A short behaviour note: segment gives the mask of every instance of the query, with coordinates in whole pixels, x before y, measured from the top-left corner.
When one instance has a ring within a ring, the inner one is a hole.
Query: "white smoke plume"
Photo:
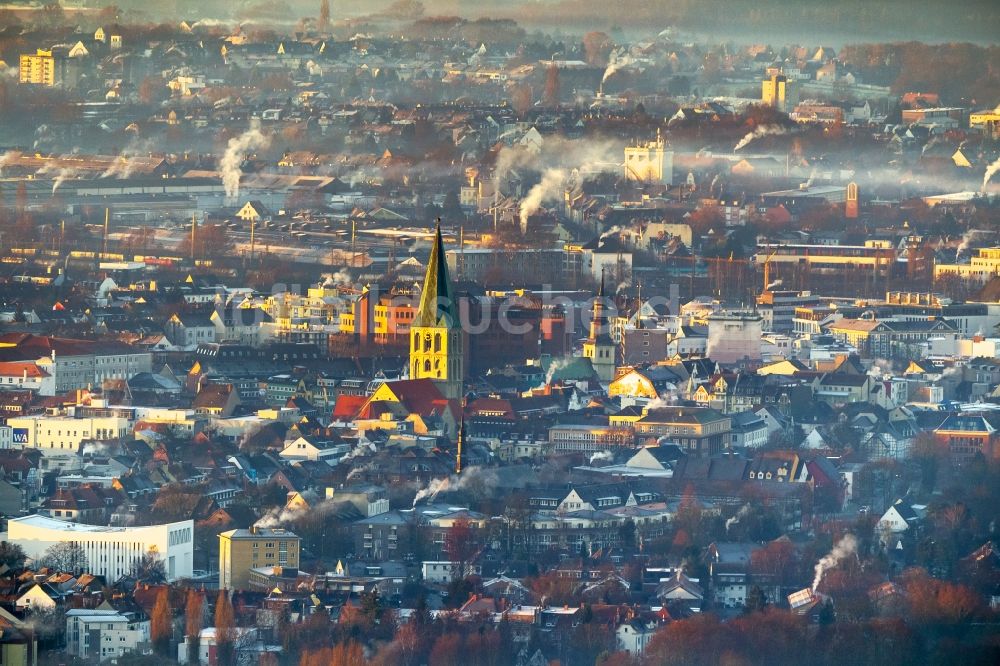
[[[960,382],[964,373],[961,367],[956,365],[952,365],[944,368],[942,372],[942,379],[947,378],[957,378]]]
[[[881,376],[892,375],[893,369],[891,361],[883,358],[875,358],[872,362],[872,364],[869,370],[868,374],[875,376]]]
[[[109,452],[111,446],[107,443],[103,443],[98,441],[91,441],[84,444],[81,449],[81,455],[85,456],[88,455],[98,455]]]
[[[546,386],[551,384],[555,375],[555,373],[564,368],[569,366],[572,361],[570,358],[563,358],[559,359],[553,359],[546,372],[545,382]]]
[[[257,521],[254,525],[260,528],[271,529],[288,525],[292,523],[305,513],[303,510],[299,510],[286,507],[275,507],[267,512],[264,516]]]
[[[710,184],[709,189],[709,193],[716,193],[716,187],[718,183],[720,176],[719,174],[715,174]]]
[[[520,218],[520,225],[522,233],[526,233],[529,217],[537,212],[544,202],[559,199],[561,191],[567,180],[567,171],[560,169],[548,169],[544,173],[540,182],[533,187],[525,198],[521,201],[519,214]]]
[[[365,465],[366,466],[356,466],[352,468],[345,479],[345,481],[349,481],[355,477],[367,470],[369,466]]]
[[[732,527],[740,522],[744,518],[748,516],[751,510],[751,506],[748,504],[744,504],[735,515],[726,520],[725,527],[727,534]]]
[[[968,253],[972,242],[975,236],[980,233],[980,230],[974,229],[968,229],[962,236],[961,242],[956,249],[956,259],[965,254]]]
[[[9,162],[13,160],[21,154],[16,151],[8,151],[0,155],[0,176],[3,172],[3,167]]]
[[[477,467],[469,467],[459,475],[452,475],[448,477],[432,479],[426,487],[420,488],[414,498],[412,506],[414,507],[422,500],[433,502],[440,493],[446,490],[452,492],[468,489],[476,484],[481,484],[488,489],[496,486],[497,478],[494,471]]]
[[[610,56],[608,65],[602,77],[601,84],[602,85],[612,76],[618,71],[631,64],[631,58],[626,54],[613,51]]]
[[[815,575],[811,591],[816,592],[821,581],[826,572],[836,566],[845,559],[857,553],[857,540],[853,534],[848,533],[839,541],[827,555],[820,559],[815,566]]]
[[[321,501],[314,502],[312,506],[303,505],[275,507],[270,510],[253,525],[257,527],[270,529],[292,525],[308,515],[321,517],[327,515],[340,501],[334,498],[326,498]]]
[[[241,166],[247,153],[251,151],[266,148],[269,144],[270,138],[260,131],[260,123],[257,119],[253,119],[249,129],[238,137],[231,138],[219,163],[219,170],[221,171],[226,197],[232,199],[238,196],[242,172]]]
[[[746,135],[738,142],[734,148],[734,152],[739,151],[754,140],[767,136],[774,136],[787,134],[791,131],[784,127],[777,125],[763,125],[757,127]]]
[[[192,28],[203,27],[219,27],[228,28],[230,24],[228,21],[212,18],[204,18],[197,21],[191,25]]]
[[[724,334],[717,328],[709,328],[708,337],[706,343],[706,354],[710,356],[713,351],[723,348]]]
[[[77,172],[73,169],[69,168],[61,168],[53,182],[52,192],[53,196],[57,190],[66,179],[75,177]]]
[[[432,479],[430,483],[426,487],[419,489],[414,498],[412,506],[416,507],[417,503],[425,499],[434,500],[440,492],[450,488],[450,483],[449,478],[440,478]]]
[[[609,451],[599,451],[594,453],[590,456],[588,464],[592,465],[598,461],[603,461],[612,462],[614,458],[613,454]]]
[[[676,394],[674,390],[672,390],[668,396],[664,397],[660,395],[648,402],[645,406],[646,411],[651,411],[671,407],[676,399]]]
[[[782,285],[783,284],[783,280],[779,279],[773,281],[767,285],[766,289],[770,290],[777,287]]]
[[[600,159],[584,160],[587,155],[580,154],[581,161],[576,162],[575,168],[557,167],[547,168],[543,173],[540,182],[533,187],[521,202],[519,214],[522,234],[526,232],[529,217],[537,212],[546,201],[560,201],[564,189],[573,189],[599,173],[621,166],[615,162]],[[611,229],[601,237],[612,232]]]
[[[131,173],[133,169],[130,161],[130,157],[124,152],[116,157],[104,172],[98,178],[109,178],[117,176],[121,178],[127,178]]]
[[[341,458],[340,462],[344,462],[356,457],[369,454],[370,453],[376,453],[376,447],[371,441],[362,441],[343,457]]]
[[[133,138],[120,152],[104,172],[98,178],[109,178],[113,177],[122,178],[129,178],[138,165],[136,158],[149,153],[152,145],[150,141]]]
[[[494,168],[494,175],[498,183],[505,179],[511,169],[521,169],[539,172],[543,172],[547,169],[561,169],[567,172],[582,165],[611,164],[617,166],[621,159],[622,144],[618,142],[587,139],[565,139],[557,137],[546,137],[543,142],[540,151],[536,152],[520,145],[502,147],[497,156]]]
[[[331,286],[348,286],[354,283],[349,272],[345,269],[341,269],[334,273],[326,275],[323,285],[328,287]]]
[[[614,225],[601,233],[599,237],[599,246],[601,246],[603,240],[613,235],[618,234],[623,230],[619,225]]]
[[[998,159],[988,166],[985,172],[982,183],[982,191],[985,193],[987,185],[995,174],[1000,170],[1000,159]]]

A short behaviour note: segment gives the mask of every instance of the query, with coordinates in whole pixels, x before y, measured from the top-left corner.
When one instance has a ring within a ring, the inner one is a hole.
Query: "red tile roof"
[[[0,376],[15,377],[44,378],[50,375],[32,362],[4,362],[0,361]]]
[[[360,412],[368,400],[367,396],[345,395],[341,395],[337,397],[332,414],[334,419],[340,419],[349,420],[355,418]]]

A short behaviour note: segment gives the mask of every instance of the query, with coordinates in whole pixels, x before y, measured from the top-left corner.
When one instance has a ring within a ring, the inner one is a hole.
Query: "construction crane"
[[[770,263],[777,251],[775,248],[765,260],[763,264],[763,292],[768,292],[771,283],[770,280]]]

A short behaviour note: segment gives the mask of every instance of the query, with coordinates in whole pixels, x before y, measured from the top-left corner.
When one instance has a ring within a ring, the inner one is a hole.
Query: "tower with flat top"
[[[624,176],[626,180],[647,183],[655,183],[672,186],[673,151],[667,149],[666,143],[658,129],[655,141],[648,141],[643,145],[630,145],[625,148]]]

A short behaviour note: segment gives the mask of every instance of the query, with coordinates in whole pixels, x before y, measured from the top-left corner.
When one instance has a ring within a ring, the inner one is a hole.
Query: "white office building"
[[[133,613],[125,613],[112,609],[71,609],[66,612],[66,631],[67,652],[80,659],[103,662],[119,658],[127,653],[150,654],[152,650],[150,639],[150,621],[139,617]]]
[[[21,546],[29,559],[36,560],[42,557],[47,549],[55,544],[70,542],[81,546],[87,559],[87,572],[104,577],[110,584],[131,571],[135,562],[148,553],[152,553],[163,561],[167,579],[171,581],[192,576],[193,540],[193,520],[165,524],[135,527],[111,527],[67,522],[39,515],[9,519],[7,540]]]
[[[11,429],[11,444],[15,447],[39,449],[43,455],[42,468],[66,467],[68,459],[75,457],[79,451],[83,442],[91,441],[114,442],[122,440],[130,433],[130,421],[120,416],[77,417],[62,415],[33,415],[9,418],[6,423]]]

